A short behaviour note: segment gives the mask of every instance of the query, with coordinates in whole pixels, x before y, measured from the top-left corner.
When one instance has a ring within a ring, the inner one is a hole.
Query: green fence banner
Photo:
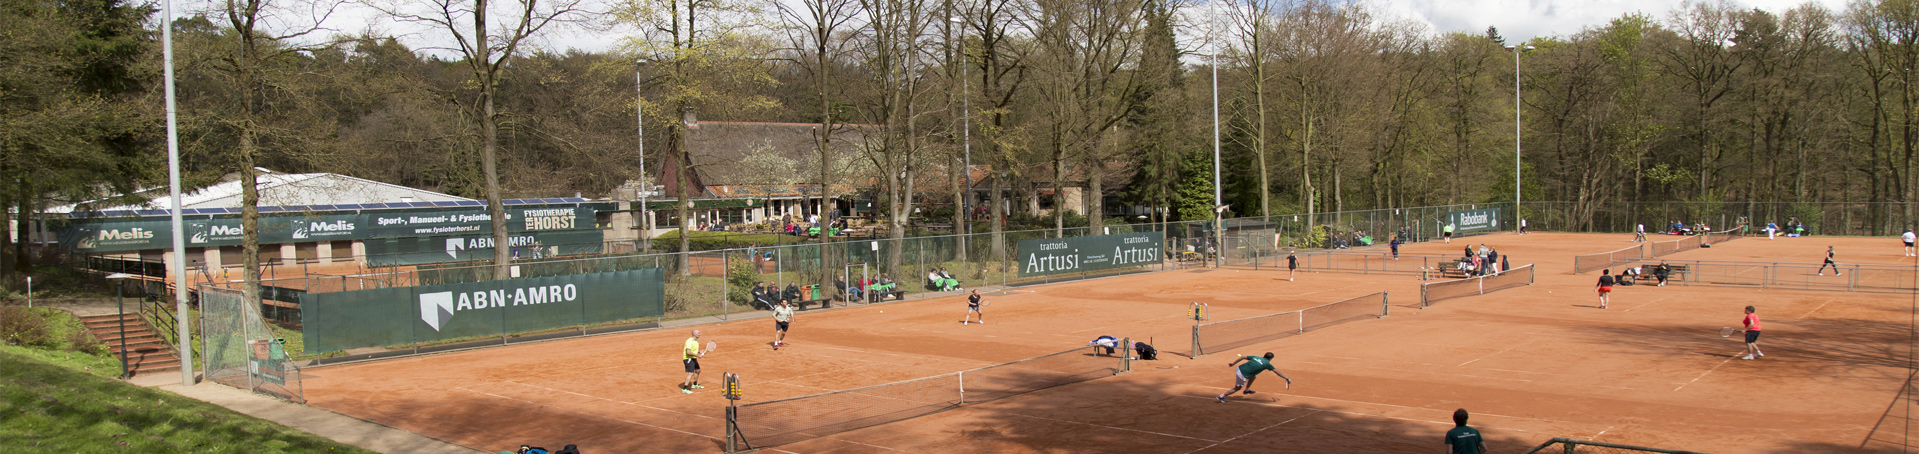
[[[319,352],[437,341],[521,332],[664,315],[664,274],[661,268],[636,270],[400,288],[305,294],[300,296],[301,319],[306,351]]]
[[[297,212],[263,213],[259,221],[260,243],[265,244],[489,234],[493,231],[490,216],[484,207],[424,208],[334,212]],[[105,252],[169,248],[172,243],[170,222],[166,217],[74,218],[60,228],[60,240],[80,252]],[[539,206],[516,206],[505,209],[508,231],[516,234],[565,231],[596,230],[597,204],[568,204]],[[187,246],[194,247],[241,245],[244,232],[238,215],[196,215],[183,218]]]
[[[1076,237],[1060,239],[1037,239],[1023,240],[1017,243],[1016,250],[1020,268],[1019,277],[1027,277],[1061,273],[1091,271],[1125,267],[1160,264],[1164,257],[1162,232],[1135,233]]]
[[[1448,212],[1445,219],[1455,226],[1455,232],[1462,233],[1500,229],[1500,208],[1495,208],[1454,211]]]

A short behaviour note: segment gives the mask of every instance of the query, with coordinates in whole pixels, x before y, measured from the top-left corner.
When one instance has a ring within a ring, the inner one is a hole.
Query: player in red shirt
[[[1746,306],[1743,322],[1745,329],[1745,340],[1748,350],[1748,354],[1741,358],[1745,360],[1752,360],[1756,358],[1764,356],[1757,345],[1757,341],[1762,330],[1760,321],[1753,306]]]

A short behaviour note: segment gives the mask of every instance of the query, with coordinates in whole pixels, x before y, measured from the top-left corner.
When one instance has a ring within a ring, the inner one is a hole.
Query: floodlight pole
[[[1215,233],[1212,247],[1213,251],[1224,251],[1224,227],[1223,222],[1222,197],[1220,162],[1221,147],[1220,138],[1219,114],[1218,51],[1219,43],[1214,43],[1211,57],[1212,77],[1213,164],[1215,220]],[[1213,252],[1216,269],[1224,264],[1219,252]],[[1217,20],[1215,12],[1210,8],[1210,30]]]
[[[194,382],[188,300],[186,286],[185,255],[185,239],[182,215],[181,180],[177,119],[175,77],[171,31],[173,18],[171,0],[163,0],[163,19],[161,26],[163,33],[163,56],[166,129],[171,206],[170,219],[173,254],[169,268],[174,284],[174,294],[176,301],[177,350],[179,351],[182,386],[192,386]]]
[[[641,200],[640,215],[642,246],[642,253],[651,253],[650,241],[652,224],[648,204],[652,185],[645,172],[644,133],[644,106],[642,76],[637,66],[635,73],[636,89],[636,134],[640,173],[639,178],[640,185],[639,194]]]
[[[1519,230],[1521,211],[1521,90],[1520,54],[1525,51],[1534,50],[1535,46],[1527,45],[1525,46],[1511,46],[1507,49],[1513,52],[1515,67],[1515,140],[1515,170],[1514,174],[1515,186],[1514,227]]]

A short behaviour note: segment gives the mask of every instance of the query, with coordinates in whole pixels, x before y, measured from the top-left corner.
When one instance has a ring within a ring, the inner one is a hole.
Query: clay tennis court
[[[1620,287],[1608,310],[1599,310],[1592,290],[1596,273],[1572,274],[1572,256],[1629,247],[1628,235],[1534,233],[1493,235],[1402,246],[1403,253],[1458,254],[1463,243],[1493,245],[1516,266],[1530,262],[1539,268],[1536,285],[1440,302],[1418,310],[1420,281],[1410,276],[1306,273],[1290,283],[1281,269],[1182,270],[995,291],[985,325],[960,325],[965,306],[961,295],[798,314],[784,349],[771,350],[771,322],[763,318],[698,327],[721,348],[702,360],[708,389],[683,396],[678,351],[688,329],[628,333],[310,369],[304,387],[311,405],[492,452],[529,444],[551,447],[572,443],[594,453],[721,452],[725,401],[718,391],[721,371],[740,374],[746,402],[759,402],[948,373],[1070,349],[1103,334],[1152,340],[1164,353],[1159,361],[1134,361],[1132,372],[772,448],[773,452],[822,453],[946,452],[1437,452],[1452,409],[1466,407],[1496,452],[1517,452],[1555,437],[1723,453],[1914,452],[1913,382],[1914,294],[1750,289],[1712,286]],[[1298,309],[1382,291],[1390,292],[1391,316],[1342,324],[1192,360],[1172,353],[1186,352],[1192,321],[1184,319],[1190,301],[1209,301],[1216,321]],[[1912,264],[1895,239],[1761,237],[1671,255],[1662,259],[1819,262],[1827,244],[1837,244],[1841,263]],[[1296,385],[1289,391],[1271,374],[1255,383],[1259,393],[1217,404],[1212,397],[1232,384],[1233,355],[1268,352]],[[1755,305],[1766,327],[1761,360],[1742,362],[1740,337],[1721,338],[1720,328],[1738,325],[1744,305]]]

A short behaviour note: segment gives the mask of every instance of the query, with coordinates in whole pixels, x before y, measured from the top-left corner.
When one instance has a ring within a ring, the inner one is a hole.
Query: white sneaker
[[[1747,360],[1753,360],[1756,358],[1752,355],[1748,355],[1743,357],[1740,359]]]
[[[983,324],[985,323],[984,320],[980,320],[982,321],[979,321],[976,323]]]
[[[1756,355],[1760,357],[1764,357],[1765,356],[1763,352],[1756,352]]]

